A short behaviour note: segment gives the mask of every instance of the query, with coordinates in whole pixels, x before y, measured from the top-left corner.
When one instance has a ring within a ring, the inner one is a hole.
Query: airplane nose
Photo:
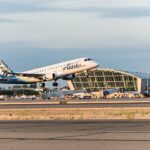
[[[100,64],[96,63],[96,67],[99,67],[99,65]]]
[[[98,63],[94,61],[95,62],[93,62],[95,67],[98,67],[100,65]]]

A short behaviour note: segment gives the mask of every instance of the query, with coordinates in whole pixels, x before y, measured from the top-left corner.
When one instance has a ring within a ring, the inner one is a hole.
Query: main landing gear
[[[40,93],[42,99],[44,100],[45,98],[45,93],[47,92],[47,88],[44,86],[46,86],[45,83],[41,83],[40,86],[42,90]]]
[[[40,86],[44,94],[48,89],[46,88],[46,84],[45,83],[41,83]]]
[[[58,85],[59,84],[55,81],[53,84],[53,87],[57,87]]]
[[[48,90],[50,89],[46,88],[46,84],[44,82],[40,84],[41,89],[42,89],[41,93],[41,97],[44,99],[42,100],[46,99],[47,95],[47,93],[50,91]],[[54,90],[56,88],[57,90],[58,84],[56,81],[57,80],[55,80],[52,85],[54,88],[55,86]]]
[[[41,83],[41,85],[40,85],[43,90],[45,87],[45,83]]]
[[[43,90],[47,88],[45,88],[45,83],[41,83],[41,85],[40,85]],[[58,85],[59,84],[55,81],[53,84],[53,87],[57,87]]]

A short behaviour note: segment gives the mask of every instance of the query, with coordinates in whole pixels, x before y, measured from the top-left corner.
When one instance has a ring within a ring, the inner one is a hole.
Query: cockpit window
[[[91,61],[93,59],[88,58],[86,59],[83,60],[85,61]]]
[[[93,59],[88,59],[88,61],[91,61]]]

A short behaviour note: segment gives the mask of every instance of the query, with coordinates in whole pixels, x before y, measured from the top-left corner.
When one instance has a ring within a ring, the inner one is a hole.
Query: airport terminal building
[[[87,79],[87,75],[84,73],[82,73],[76,76],[72,81],[68,81],[68,85],[71,90],[79,90],[84,89],[89,92],[98,92],[103,90],[112,89],[118,89],[122,92],[126,92],[124,91],[131,92],[136,92],[140,94],[144,94],[148,88],[149,91],[150,77],[150,75],[146,73],[132,72],[128,72],[112,69],[105,69],[100,68],[93,70],[89,71],[88,76],[89,76]]]

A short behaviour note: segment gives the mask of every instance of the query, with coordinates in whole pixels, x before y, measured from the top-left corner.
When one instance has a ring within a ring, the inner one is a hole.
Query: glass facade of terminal
[[[82,73],[76,76],[76,78],[72,80],[72,83],[75,90],[84,89],[88,90],[91,92],[93,92],[108,89],[118,89],[118,88],[123,91],[137,91],[137,78],[134,76],[130,75],[130,74],[119,71],[104,69],[105,70],[97,69],[99,70],[95,70],[89,71],[88,76],[89,76],[87,79],[87,75],[84,73]]]

